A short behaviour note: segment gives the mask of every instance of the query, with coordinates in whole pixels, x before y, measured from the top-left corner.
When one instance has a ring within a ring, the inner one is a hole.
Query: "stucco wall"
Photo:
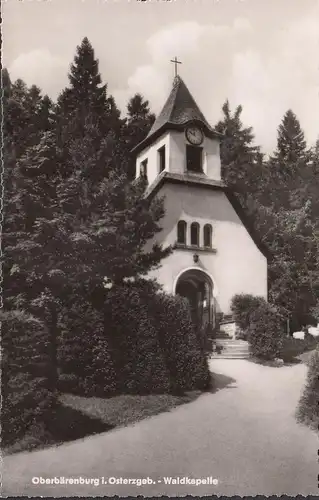
[[[140,177],[140,165],[146,158],[148,161],[147,169],[148,173],[148,181],[150,185],[153,182],[160,172],[159,171],[159,164],[158,149],[165,145],[166,161],[166,166],[165,170],[169,169],[170,143],[170,133],[166,133],[159,138],[150,146],[145,149],[137,156],[136,161],[136,177]]]
[[[249,293],[267,298],[267,260],[257,247],[236,213],[226,196],[223,192],[203,187],[192,187],[184,185],[165,183],[158,194],[165,195],[166,214],[161,223],[163,230],[155,239],[164,244],[174,244],[176,240],[176,229],[178,221],[182,219],[189,223],[196,221],[200,223],[202,236],[202,229],[205,223],[210,223],[213,227],[212,246],[216,249],[216,253],[200,252],[193,250],[176,249],[171,256],[162,261],[162,268],[152,273],[163,284],[166,291],[174,294],[174,284],[178,275],[189,267],[198,267],[209,273],[214,283],[214,294],[216,302],[217,310],[229,315],[231,297],[237,293]],[[193,260],[194,253],[198,253],[200,261],[196,265]]]
[[[148,147],[141,152],[137,157],[136,162],[136,177],[140,176],[140,165],[146,158],[148,161],[148,181],[150,185],[159,174],[159,163],[158,150],[165,145],[166,161],[166,166],[165,170],[169,172],[183,174],[186,170],[186,147],[187,141],[184,132],[174,131],[168,131]],[[216,180],[221,180],[221,172],[219,148],[219,140],[205,137],[201,146],[203,147],[203,169],[208,178]]]
[[[203,149],[203,170],[209,179],[221,180],[221,168],[220,164],[219,141],[216,139],[212,139],[205,136],[201,146]],[[186,144],[188,144],[184,132],[171,131],[170,134],[170,172],[183,174],[186,170]]]

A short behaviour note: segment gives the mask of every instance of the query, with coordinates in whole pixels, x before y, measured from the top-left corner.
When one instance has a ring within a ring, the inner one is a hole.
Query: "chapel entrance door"
[[[213,293],[212,295],[213,285],[209,277],[203,271],[195,269],[196,270],[189,270],[182,274],[178,280],[176,287],[175,293],[185,297],[188,301],[190,305],[190,309],[192,320],[196,327],[204,327],[208,324],[213,324],[214,319],[213,308]]]

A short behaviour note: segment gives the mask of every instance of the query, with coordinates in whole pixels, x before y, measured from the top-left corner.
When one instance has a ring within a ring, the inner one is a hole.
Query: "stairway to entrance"
[[[218,335],[216,342],[217,349],[213,351],[212,356],[213,358],[224,359],[245,359],[249,358],[249,345],[247,341],[232,338],[226,334],[223,333]]]

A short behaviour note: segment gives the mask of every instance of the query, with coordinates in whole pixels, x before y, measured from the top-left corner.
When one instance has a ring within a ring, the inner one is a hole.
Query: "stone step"
[[[213,353],[211,356],[211,358],[216,359],[246,359],[250,358],[249,353],[223,353],[219,354]]]
[[[249,346],[237,345],[220,345],[216,347],[218,347],[222,348],[224,350],[249,350]]]
[[[225,345],[219,344],[218,346],[224,349],[239,349],[248,350],[249,348],[249,346],[247,345],[236,344],[232,345]]]
[[[242,355],[238,356],[230,355],[221,355],[217,356],[213,356],[212,360],[213,359],[229,359],[227,360],[236,359],[249,359],[249,355]]]
[[[250,345],[247,342],[243,341],[222,341],[218,340],[217,339],[216,344],[220,345],[231,346],[236,346],[238,345],[243,346]]]

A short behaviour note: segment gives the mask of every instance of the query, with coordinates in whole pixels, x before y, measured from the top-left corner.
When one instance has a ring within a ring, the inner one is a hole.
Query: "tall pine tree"
[[[150,130],[155,120],[155,116],[150,109],[149,101],[144,99],[144,97],[137,92],[129,101],[127,105],[127,122],[124,130],[127,153],[129,157],[132,148],[133,148],[145,138]],[[135,175],[135,163],[133,158],[130,158],[128,175],[130,179],[134,179]]]
[[[215,129],[223,135],[221,142],[221,155],[222,177],[226,182],[239,196],[242,202],[246,204],[248,194],[253,194],[256,188],[256,179],[260,179],[260,175],[262,168],[262,156],[258,147],[253,145],[254,137],[251,127],[244,127],[241,118],[242,110],[242,106],[237,106],[236,110],[232,114],[230,108],[228,99],[222,107],[223,115],[223,119],[218,122]]]
[[[113,97],[107,95],[107,85],[102,83],[98,61],[95,57],[94,49],[88,39],[84,38],[81,44],[77,47],[75,56],[69,72],[69,87],[63,90],[58,99],[57,107],[58,121],[57,125],[58,145],[63,157],[63,174],[65,178],[73,173],[73,150],[76,142],[86,141],[86,133],[90,130],[90,138],[96,160],[100,155],[100,161],[95,170],[98,182],[102,175],[109,175],[107,165],[103,164],[106,154],[102,151],[106,148],[115,147],[115,142],[119,140],[123,122],[120,118],[120,114]],[[93,180],[95,173],[91,171]]]

